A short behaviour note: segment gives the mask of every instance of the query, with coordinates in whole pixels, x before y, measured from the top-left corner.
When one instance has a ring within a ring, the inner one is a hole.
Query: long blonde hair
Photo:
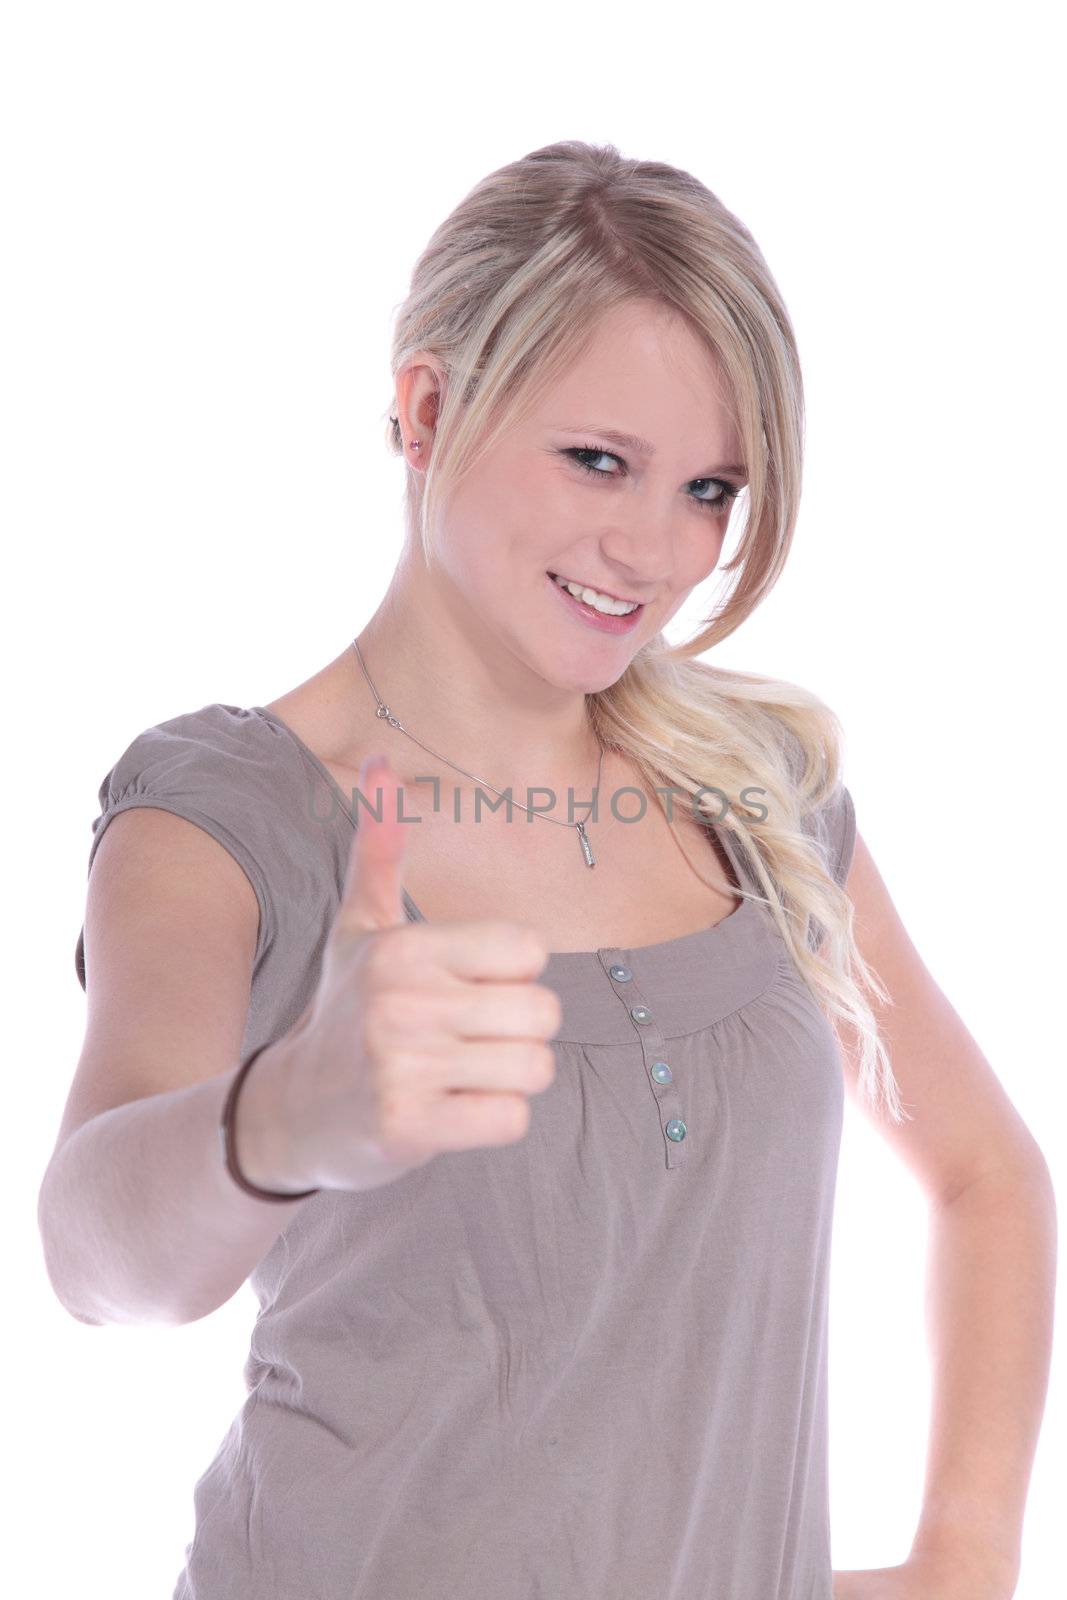
[[[820,829],[803,825],[839,792],[843,739],[838,717],[819,697],[792,683],[729,670],[696,659],[737,629],[775,585],[791,545],[801,491],[805,402],[795,336],[779,290],[751,233],[695,176],[665,163],[624,158],[615,146],[564,140],[536,150],[482,178],[437,228],[415,264],[409,293],[397,310],[391,356],[393,377],[418,350],[431,353],[448,377],[426,470],[407,472],[405,508],[409,537],[418,538],[429,565],[437,510],[448,491],[583,352],[601,315],[634,300],[653,301],[680,315],[720,362],[748,473],[743,533],[733,557],[718,570],[730,579],[726,601],[692,639],[672,648],[661,631],[644,645],[615,684],[586,698],[597,735],[628,757],[649,785],[672,784],[737,842],[801,974],[830,1020],[844,1023],[859,1041],[859,1094],[872,1106],[881,1098],[895,1121],[906,1120],[895,1079],[866,990],[887,1004],[890,997],[855,945],[851,901],[834,880]],[[715,817],[705,787],[731,796],[755,788],[766,792],[765,807],[732,800],[725,818]],[[391,451],[404,455],[399,425],[391,403],[386,435]]]

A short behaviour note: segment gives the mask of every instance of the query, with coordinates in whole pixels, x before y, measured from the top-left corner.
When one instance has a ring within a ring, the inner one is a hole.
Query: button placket
[[[677,1083],[669,1060],[667,1048],[652,1002],[639,990],[631,967],[625,959],[626,952],[618,950],[599,951],[599,957],[615,992],[626,1007],[641,1047],[645,1072],[658,1110],[667,1166],[671,1168],[683,1166],[687,1161],[686,1139],[689,1132]]]

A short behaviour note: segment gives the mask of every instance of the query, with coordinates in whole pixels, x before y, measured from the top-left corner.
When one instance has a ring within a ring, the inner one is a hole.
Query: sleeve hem
[[[835,877],[838,884],[843,887],[851,867],[856,839],[856,820],[854,804],[847,786],[842,789],[842,807],[843,815],[842,838],[835,869]]]

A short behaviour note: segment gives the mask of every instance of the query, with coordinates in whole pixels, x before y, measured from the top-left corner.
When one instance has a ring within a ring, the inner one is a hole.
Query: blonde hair
[[[801,490],[804,418],[802,381],[794,332],[779,290],[751,233],[696,177],[667,163],[625,159],[615,146],[564,140],[536,150],[482,178],[437,228],[415,264],[409,294],[397,310],[391,356],[393,378],[417,351],[431,354],[447,377],[426,471],[408,471],[404,507],[409,537],[418,537],[429,565],[438,508],[447,492],[582,354],[601,315],[634,300],[651,301],[681,316],[719,361],[748,473],[743,534],[734,555],[719,570],[731,580],[724,604],[689,642],[672,648],[662,631],[645,643],[616,683],[586,697],[597,735],[628,757],[650,787],[672,784],[737,842],[751,872],[802,975],[830,1021],[845,1023],[859,1041],[859,1095],[872,1105],[881,1097],[896,1122],[905,1118],[890,1061],[865,991],[890,1004],[890,997],[855,945],[851,900],[834,880],[820,828],[803,824],[839,793],[843,739],[837,715],[814,694],[792,683],[724,669],[696,659],[732,633],[770,591],[780,574],[792,541]],[[714,816],[705,785],[727,795],[764,790],[767,809],[733,800],[723,819]],[[388,447],[403,456],[399,424],[390,405]]]

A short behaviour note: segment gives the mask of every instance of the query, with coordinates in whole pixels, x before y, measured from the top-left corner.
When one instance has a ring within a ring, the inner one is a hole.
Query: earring
[[[416,440],[410,440],[409,443],[411,449],[416,450],[420,449],[421,445],[420,441]]]

